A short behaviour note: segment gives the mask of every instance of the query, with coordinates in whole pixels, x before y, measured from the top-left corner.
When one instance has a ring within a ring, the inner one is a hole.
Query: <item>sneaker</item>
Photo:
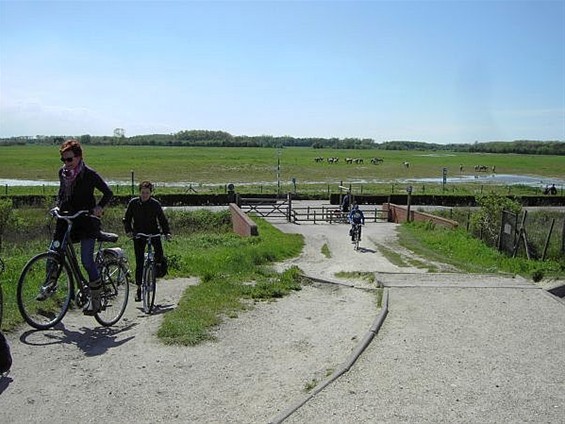
[[[57,281],[55,280],[50,280],[44,284],[40,289],[39,293],[37,294],[36,299],[38,301],[43,301],[45,300],[54,294],[57,288]]]
[[[141,300],[141,287],[138,286],[137,289],[135,297],[135,302],[140,302]]]

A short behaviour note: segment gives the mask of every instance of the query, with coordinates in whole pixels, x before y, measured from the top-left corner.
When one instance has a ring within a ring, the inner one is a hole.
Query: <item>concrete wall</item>
[[[242,236],[258,236],[258,229],[256,224],[234,203],[230,203],[229,208],[231,215],[233,226],[234,232]]]
[[[455,228],[458,226],[458,222],[422,212],[414,211],[411,207],[410,214],[410,221],[430,221],[438,225],[448,228]],[[388,222],[403,223],[407,221],[407,217],[408,211],[406,206],[402,206],[390,203],[383,203],[382,210],[388,214]]]

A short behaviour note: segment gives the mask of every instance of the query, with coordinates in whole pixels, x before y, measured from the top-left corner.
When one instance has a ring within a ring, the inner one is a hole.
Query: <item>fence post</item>
[[[549,244],[553,229],[555,222],[555,218],[553,218],[551,223],[549,231],[546,239],[546,243],[545,243],[541,260],[544,261],[545,259],[545,258]]]

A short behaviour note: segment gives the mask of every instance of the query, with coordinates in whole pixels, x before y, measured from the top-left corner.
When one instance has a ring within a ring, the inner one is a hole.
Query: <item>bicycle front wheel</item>
[[[20,313],[27,323],[37,329],[46,329],[52,327],[62,320],[69,307],[73,293],[71,272],[63,262],[58,254],[51,252],[46,252],[35,256],[25,265],[18,282],[17,291],[17,302]]]
[[[357,226],[354,231],[354,250],[358,250],[359,248],[359,244],[361,236],[361,227],[359,226]]]
[[[129,294],[129,270],[123,262],[115,260],[105,260],[100,270],[100,274],[102,282],[101,299],[101,310],[95,315],[95,319],[103,326],[110,326],[115,324],[120,320],[124,313],[127,305]]]
[[[155,264],[152,263],[144,267],[144,273],[142,287],[142,292],[143,308],[145,313],[150,314],[154,306],[156,290]]]

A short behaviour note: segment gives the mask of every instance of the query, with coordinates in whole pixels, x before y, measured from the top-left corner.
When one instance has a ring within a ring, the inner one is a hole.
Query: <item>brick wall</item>
[[[230,203],[229,208],[231,215],[233,227],[234,232],[242,236],[258,236],[258,229],[256,224],[234,203]]]
[[[410,221],[431,221],[438,225],[448,228],[455,228],[458,226],[458,222],[426,213],[415,211],[411,207],[410,214]],[[407,221],[407,207],[389,203],[383,203],[382,210],[388,214],[388,222],[403,223]]]

